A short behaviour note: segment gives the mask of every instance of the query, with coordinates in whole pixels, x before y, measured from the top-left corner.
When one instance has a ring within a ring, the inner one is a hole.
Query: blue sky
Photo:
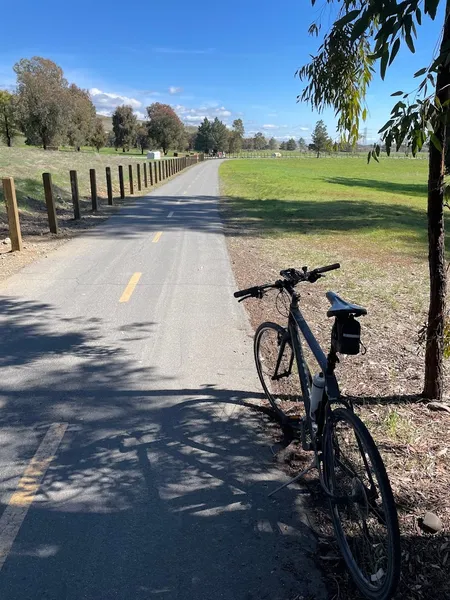
[[[116,106],[125,102],[132,105],[137,113],[143,115],[148,104],[157,101],[172,104],[184,122],[196,125],[204,118],[217,116],[229,125],[238,116],[243,119],[247,135],[261,131],[284,140],[291,136],[309,139],[311,130],[319,116],[306,106],[295,101],[303,86],[293,74],[318,47],[318,39],[308,36],[307,29],[326,1],[319,0],[313,10],[309,0],[270,2],[266,0],[232,0],[204,3],[183,1],[136,3],[96,0],[68,3],[52,0],[18,0],[2,4],[2,21],[11,25],[3,28],[0,49],[0,88],[16,83],[12,67],[19,58],[37,55],[52,59],[62,67],[68,80],[90,90],[99,113],[110,114]],[[378,130],[388,118],[390,108],[394,101],[389,95],[399,89],[408,91],[414,87],[412,77],[415,71],[428,64],[438,39],[442,20],[438,15],[435,24],[425,17],[414,56],[408,50],[399,53],[384,82],[376,78],[368,93],[367,141],[376,141]],[[322,115],[333,137],[336,121],[331,110]],[[326,9],[323,15],[326,26],[332,15]]]

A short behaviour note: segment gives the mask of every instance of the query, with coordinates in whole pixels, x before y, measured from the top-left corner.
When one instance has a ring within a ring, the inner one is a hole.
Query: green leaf
[[[425,4],[424,9],[426,14],[429,14],[433,21],[436,15],[437,9],[439,2],[439,0],[425,0]]]
[[[392,94],[390,95],[393,97],[402,95],[405,93],[402,91],[398,91]]]
[[[422,21],[421,16],[421,12],[420,8],[417,8],[416,11],[416,16],[417,22],[420,26]]]
[[[334,26],[339,29],[343,28],[346,25],[352,21],[360,14],[361,10],[362,9],[357,9],[349,12],[340,19],[339,20],[335,22]]]
[[[385,131],[393,125],[394,121],[395,120],[391,119],[378,131],[379,134],[383,133]]]
[[[391,65],[395,58],[399,50],[400,46],[400,40],[398,37],[393,44],[389,61],[389,66]]]
[[[380,150],[381,152],[380,146],[378,143],[375,148],[376,155],[379,156],[380,156]]]
[[[374,159],[375,161],[379,163],[379,160],[377,155],[375,151],[376,150],[372,150],[371,155]]]
[[[369,165],[371,158],[371,151],[368,152],[367,162]]]
[[[440,141],[438,137],[433,133],[431,133],[430,138],[431,141],[437,150],[442,153],[442,146]]]
[[[358,20],[354,23],[351,35],[351,41],[353,42],[357,39],[364,33],[368,26],[370,22],[370,16],[368,11],[366,10]]]
[[[390,52],[386,51],[381,58],[380,74],[382,79],[384,80],[386,72],[387,67],[388,65],[389,53]]]
[[[364,109],[362,113],[362,120],[365,121],[366,121],[367,115],[367,109]]]
[[[427,72],[427,68],[426,67],[421,69],[414,74],[414,78],[418,77],[426,73]]]
[[[405,33],[405,40],[408,47],[412,53],[415,53],[415,49],[413,40],[411,35],[409,31]]]

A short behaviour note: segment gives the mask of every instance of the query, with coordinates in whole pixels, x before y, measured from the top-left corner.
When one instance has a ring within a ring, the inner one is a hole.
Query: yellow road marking
[[[143,274],[139,272],[135,272],[137,273],[134,273],[126,287],[119,301],[121,303],[127,302],[130,300],[132,293],[133,295],[134,290],[142,275]]]
[[[160,231],[156,233],[152,241],[153,243],[157,243],[162,235],[162,233],[164,232]]]
[[[56,423],[51,425],[21,478],[16,489],[4,511],[0,519],[0,570],[1,570],[30,507],[61,442],[67,428],[68,423]]]

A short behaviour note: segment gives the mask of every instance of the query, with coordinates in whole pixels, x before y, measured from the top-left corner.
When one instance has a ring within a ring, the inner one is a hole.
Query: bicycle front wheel
[[[332,411],[325,430],[324,467],[325,480],[330,492],[336,497],[330,499],[331,515],[338,543],[348,568],[356,584],[365,597],[371,600],[387,600],[391,598],[399,581],[401,556],[399,527],[397,513],[393,495],[383,462],[374,441],[363,422],[349,409],[339,408]]]
[[[256,367],[262,386],[271,405],[277,415],[287,419],[294,419],[301,418],[305,415],[304,398],[293,347],[290,335],[286,329],[275,323],[265,322],[259,326],[255,334],[254,343],[254,351]],[[310,382],[311,378],[307,365],[304,366]]]

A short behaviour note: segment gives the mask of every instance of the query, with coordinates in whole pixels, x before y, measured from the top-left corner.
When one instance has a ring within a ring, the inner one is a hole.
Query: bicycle
[[[321,487],[328,498],[335,535],[344,560],[357,587],[370,600],[388,600],[394,593],[399,581],[401,556],[399,527],[395,502],[385,467],[376,445],[367,428],[354,411],[352,401],[341,396],[335,373],[339,354],[357,355],[360,351],[360,324],[357,318],[367,314],[366,308],[345,301],[332,291],[325,294],[331,304],[326,316],[334,319],[330,349],[327,356],[311,331],[300,310],[300,296],[295,287],[302,282],[314,283],[327,272],[341,267],[337,263],[308,271],[306,266],[300,271],[292,268],[279,272],[282,278],[272,283],[237,291],[234,296],[242,301],[251,298],[261,298],[272,289],[289,298],[288,321],[286,328],[272,322],[263,322],[255,332],[254,345],[256,367],[264,391],[273,409],[283,425],[288,425],[297,432],[303,449],[315,453],[311,465],[290,481],[273,491],[271,495],[298,480],[315,467],[318,471]],[[321,371],[313,375],[306,361],[302,345],[306,342]],[[302,416],[292,416],[292,410],[299,406]]]

